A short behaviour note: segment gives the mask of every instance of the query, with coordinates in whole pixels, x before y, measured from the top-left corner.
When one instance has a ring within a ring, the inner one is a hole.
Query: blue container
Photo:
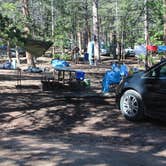
[[[88,53],[85,53],[84,56],[84,61],[88,61],[89,57]]]
[[[75,77],[76,75],[76,80],[82,80],[80,81],[84,80],[85,72],[80,71],[76,71],[75,75],[76,73]]]

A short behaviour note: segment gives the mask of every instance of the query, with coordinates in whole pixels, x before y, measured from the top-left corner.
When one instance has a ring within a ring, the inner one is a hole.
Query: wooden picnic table
[[[84,74],[85,74],[84,72],[79,70],[73,69],[70,67],[55,67],[51,70],[47,70],[43,73],[43,77],[42,82],[57,82],[65,84],[65,83],[69,83],[69,84],[74,80],[80,81],[84,80]]]
[[[54,79],[57,75],[58,76],[57,80],[60,81],[62,81],[64,84],[66,80],[69,82],[70,82],[74,79],[75,79],[76,72],[78,72],[78,70],[73,69],[69,67],[56,67],[55,69],[54,67],[53,74]]]

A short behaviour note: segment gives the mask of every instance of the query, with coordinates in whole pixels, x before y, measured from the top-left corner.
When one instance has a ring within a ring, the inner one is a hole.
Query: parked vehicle
[[[100,55],[105,56],[109,56],[110,55],[110,51],[107,49],[100,49]]]
[[[121,82],[117,89],[116,96],[117,103],[121,112],[124,116],[127,119],[133,121],[140,120],[146,116],[148,116],[152,117],[166,120],[166,60],[163,61],[155,65],[146,71],[139,71],[131,76],[129,76]]]
[[[25,57],[26,56],[26,52],[25,49],[21,48],[18,48],[18,51],[19,55]],[[16,57],[16,49],[15,48],[11,48],[10,51],[10,53],[12,57]]]
[[[134,57],[135,55],[135,51],[133,49],[129,48],[128,48],[124,50],[125,56],[125,58],[130,57]]]
[[[110,56],[110,50],[102,41],[100,44],[100,55],[103,56]]]
[[[5,48],[0,47],[0,56],[6,56],[7,54],[7,48],[3,47]],[[25,49],[21,48],[19,48],[18,51],[19,55],[23,57],[27,56],[26,55],[26,53]],[[14,48],[10,48],[10,54],[12,57],[16,57],[16,49]]]

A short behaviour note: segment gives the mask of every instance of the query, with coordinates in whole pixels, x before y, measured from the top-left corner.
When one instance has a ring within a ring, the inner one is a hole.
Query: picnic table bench
[[[0,68],[0,71],[3,71],[1,72],[0,73],[1,74],[5,75],[5,71],[14,71],[14,73],[16,76],[16,87],[21,85],[21,76],[22,78],[21,73],[21,69],[19,68],[14,69],[10,69]]]
[[[57,78],[58,81],[62,81],[64,84],[66,80],[70,83],[73,79],[75,79],[76,72],[78,72],[78,71],[69,67],[56,67],[55,69],[54,67],[53,74],[54,79],[56,77],[56,73],[58,77]]]
[[[42,84],[48,84],[45,86],[49,87],[49,86],[54,89],[53,85],[54,86],[57,86],[57,82],[59,84],[64,84],[62,85],[69,84],[69,86],[72,82],[73,81],[83,81],[84,79],[84,74],[85,74],[84,72],[79,70],[73,69],[70,67],[54,67],[52,70],[52,72],[48,71],[44,72],[43,78],[42,80]]]

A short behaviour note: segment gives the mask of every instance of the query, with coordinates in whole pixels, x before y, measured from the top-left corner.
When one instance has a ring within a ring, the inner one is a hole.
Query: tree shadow
[[[63,166],[103,165],[126,166],[140,165],[164,166],[166,161],[164,156],[166,135],[165,124],[155,120],[148,120],[137,123],[132,123],[125,120],[115,106],[115,98],[107,98],[96,95],[95,89],[91,89],[92,95],[80,96],[86,92],[84,91],[67,91],[63,88],[48,92],[44,92],[38,89],[28,88],[25,87],[21,90],[11,92],[12,89],[0,95],[0,130],[1,132],[0,137],[1,153],[0,161],[3,166],[7,161],[9,165],[45,165],[49,164]],[[96,78],[101,79],[101,75]]]
[[[1,149],[8,151],[8,155],[2,154],[0,158],[2,164],[6,162],[11,165],[38,165],[45,164],[43,165],[51,164],[61,166],[71,166],[100,165],[128,166],[140,165],[165,166],[165,157],[154,155],[161,151],[165,149],[163,148],[158,149],[152,144],[148,151],[144,147],[143,145],[138,145],[136,146],[131,143],[126,146],[118,143],[118,142],[114,143],[111,137],[85,133],[77,133],[79,134],[56,135],[56,136],[45,134],[39,136],[37,135],[26,135],[22,136],[16,134],[15,136],[11,135],[10,138],[1,140],[0,139]]]

